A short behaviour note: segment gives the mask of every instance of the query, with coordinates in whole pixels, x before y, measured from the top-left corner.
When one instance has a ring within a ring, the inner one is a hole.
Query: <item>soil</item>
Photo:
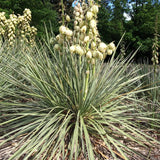
[[[144,157],[140,157],[136,155],[133,154],[129,156],[129,160],[160,160],[160,145],[159,145],[156,147],[151,147],[147,149],[132,143],[127,143],[123,141],[123,143],[129,147],[139,152],[145,156],[145,159]],[[0,149],[0,160],[8,160],[10,156],[14,153],[19,141],[22,139],[20,138],[15,140],[14,140],[10,142],[4,144]],[[95,160],[115,160],[110,153],[108,149],[103,143],[102,141],[98,141],[94,140],[95,149],[96,151],[99,155],[99,157],[95,157]],[[117,160],[124,160],[123,156],[120,155],[115,149],[114,152],[117,156]],[[86,159],[82,156],[84,155],[80,155],[80,157],[76,160],[84,160]],[[159,141],[160,141],[160,137],[153,137],[155,138]],[[4,139],[2,139],[1,141],[0,139],[0,143],[4,141]],[[23,160],[23,157],[19,159],[19,160]],[[55,159],[53,158],[53,160],[57,160]],[[91,140],[92,142],[92,139]]]

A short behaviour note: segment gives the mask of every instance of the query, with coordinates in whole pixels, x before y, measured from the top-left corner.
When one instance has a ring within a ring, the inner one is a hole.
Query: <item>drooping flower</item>
[[[99,10],[98,5],[93,5],[91,9],[91,11],[95,14],[97,14]]]
[[[71,53],[75,53],[76,49],[76,47],[77,46],[74,45],[70,46],[70,51]]]
[[[90,22],[90,27],[93,28],[91,29],[96,28],[97,24],[96,20],[92,19]]]
[[[85,33],[87,29],[87,26],[85,25],[81,28],[81,32]]]
[[[87,20],[91,20],[93,16],[93,13],[89,11],[88,11],[86,15]]]
[[[111,44],[110,42],[108,46],[109,48],[110,49],[113,51],[115,51],[116,48],[114,43],[112,41]]]
[[[103,53],[106,51],[107,47],[107,45],[105,43],[101,42],[98,47],[98,50]]]
[[[86,57],[89,59],[93,58],[92,57],[92,53],[93,52],[89,51],[86,53]]]
[[[70,22],[70,16],[68,14],[66,17],[67,22]]]
[[[64,26],[60,26],[59,31],[61,34],[65,34],[66,32],[66,27]]]
[[[55,50],[60,50],[60,48],[59,44],[55,44],[54,47]]]
[[[84,51],[80,45],[76,45],[76,51],[81,57],[84,53]]]
[[[112,55],[113,51],[111,49],[107,49],[107,55]]]
[[[85,36],[84,38],[84,42],[87,43],[89,40],[89,36]]]

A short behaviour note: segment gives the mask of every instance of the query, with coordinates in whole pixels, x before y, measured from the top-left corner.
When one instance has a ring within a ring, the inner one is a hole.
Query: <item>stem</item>
[[[63,0],[61,0],[62,10],[62,24],[63,26],[65,21],[64,18],[64,5]]]
[[[93,64],[93,77],[95,74],[95,64]]]
[[[84,99],[85,101],[88,91],[88,85],[89,77],[89,73],[87,73],[85,84],[85,92]],[[89,64],[87,64],[87,71],[89,71]]]
[[[79,66],[81,66],[81,60],[82,56],[79,56]]]

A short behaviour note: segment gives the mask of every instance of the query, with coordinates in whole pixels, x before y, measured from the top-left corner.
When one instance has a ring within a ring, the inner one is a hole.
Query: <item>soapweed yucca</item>
[[[141,154],[123,144],[120,139],[140,145],[147,148],[152,142],[157,143],[154,139],[143,132],[140,127],[140,122],[143,123],[143,128],[145,128],[145,122],[158,120],[149,118],[150,112],[140,112],[141,108],[145,103],[141,102],[136,96],[137,93],[142,91],[138,87],[126,93],[126,87],[138,81],[145,75],[135,76],[137,71],[134,67],[130,72],[126,72],[130,64],[128,59],[121,61],[112,59],[111,61],[105,64],[98,62],[95,64],[96,69],[94,75],[90,71],[88,83],[88,91],[86,95],[85,90],[86,72],[88,65],[86,58],[82,58],[80,63],[78,55],[69,53],[71,52],[65,47],[62,54],[54,50],[51,46],[47,44],[32,50],[31,48],[25,50],[24,55],[25,62],[13,58],[20,67],[16,69],[10,64],[6,62],[6,67],[15,71],[15,75],[1,71],[1,77],[5,78],[9,83],[17,88],[17,90],[5,92],[7,99],[0,102],[1,109],[5,109],[6,113],[1,117],[5,117],[5,121],[0,124],[5,130],[6,134],[1,137],[4,141],[0,144],[1,146],[9,141],[21,138],[15,148],[14,153],[9,159],[16,159],[23,158],[24,160],[31,159],[77,159],[81,157],[85,159],[94,160],[96,156],[102,152],[97,152],[97,143],[101,144],[101,148],[106,147],[116,160],[118,154],[125,159],[129,159],[128,156],[131,153]],[[22,79],[16,78],[18,74]],[[16,98],[12,100],[10,96]]]

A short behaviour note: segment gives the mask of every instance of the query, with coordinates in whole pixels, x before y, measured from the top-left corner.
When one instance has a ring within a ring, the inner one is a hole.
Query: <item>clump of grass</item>
[[[7,80],[11,84],[20,89],[12,91],[6,93],[7,97],[15,96],[16,100],[5,99],[5,101],[0,102],[1,108],[6,108],[6,112],[12,112],[4,116],[8,119],[0,124],[4,127],[7,126],[6,133],[2,138],[7,138],[1,145],[11,140],[23,135],[23,139],[18,143],[17,150],[10,159],[17,159],[22,156],[24,160],[29,158],[38,159],[52,158],[57,159],[61,157],[69,159],[77,159],[81,154],[86,159],[93,160],[98,153],[96,149],[96,141],[102,140],[114,158],[116,159],[117,155],[114,151],[114,147],[124,159],[128,159],[127,154],[132,153],[138,153],[121,142],[118,138],[124,138],[128,141],[134,142],[145,147],[152,141],[157,142],[139,129],[139,122],[158,121],[155,119],[149,118],[150,112],[139,112],[142,106],[143,102],[139,102],[135,94],[142,91],[136,89],[129,92],[125,92],[125,88],[131,84],[136,82],[144,76],[139,76],[134,77],[136,72],[134,69],[125,75],[124,73],[129,66],[128,60],[119,61],[114,60],[105,65],[97,62],[95,74],[90,74],[88,82],[88,91],[87,96],[85,93],[85,86],[87,62],[86,57],[82,58],[81,64],[79,64],[79,60],[76,55],[71,54],[69,50],[65,50],[66,54],[61,55],[54,51],[48,44],[47,47],[38,48],[32,50],[28,48],[28,53],[25,52],[26,56],[24,57],[26,64],[22,63],[18,60],[14,61],[20,65],[20,70],[14,70],[28,83],[24,83],[15,76],[8,73],[1,73],[1,76]],[[22,101],[22,97],[29,100],[27,102]],[[14,68],[9,64],[7,64],[8,68]],[[84,99],[84,95],[87,97]]]

